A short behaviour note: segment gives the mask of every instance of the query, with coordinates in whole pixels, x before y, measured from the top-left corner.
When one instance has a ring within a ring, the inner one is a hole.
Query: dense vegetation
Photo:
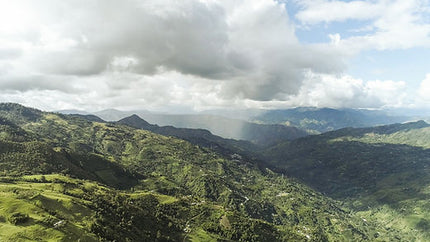
[[[92,122],[79,117],[43,112],[14,104],[0,104],[0,194],[0,228],[2,241],[26,240],[31,241],[75,241],[79,239],[83,241],[218,241],[317,241],[386,240],[405,239],[395,229],[387,228],[373,221],[369,214],[358,216],[335,201],[327,198],[303,185],[270,170],[261,168],[247,159],[236,154],[228,158],[186,141],[119,124]]]
[[[430,181],[430,125],[422,121],[410,123],[389,125],[371,128],[349,128],[331,132],[320,135],[307,137],[279,145],[266,151],[266,159],[281,169],[286,174],[296,177],[317,190],[331,197],[344,201],[347,206],[361,214],[370,215],[381,223],[401,230],[403,234],[410,234],[416,240],[426,241],[430,240],[430,219],[430,195],[429,191]]]

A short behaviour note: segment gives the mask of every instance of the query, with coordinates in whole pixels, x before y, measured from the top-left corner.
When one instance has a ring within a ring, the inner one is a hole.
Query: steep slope
[[[398,124],[369,128],[361,128],[357,129],[349,128],[331,132],[320,135],[307,137],[274,147],[266,151],[266,158],[283,170],[286,174],[298,178],[318,190],[335,198],[347,201],[352,208],[377,217],[382,221],[406,232],[416,231],[416,239],[423,240],[429,240],[430,236],[428,228],[430,212],[428,209],[430,196],[428,189],[430,185],[430,125],[422,121],[412,123]]]
[[[398,116],[392,116],[382,111],[372,110],[350,109],[311,108],[293,108],[295,109],[277,110],[273,110],[267,111],[259,115],[255,116],[252,120],[256,122],[270,124],[284,124],[290,126],[294,126],[315,133],[321,133],[348,127],[368,127],[378,125],[390,124],[400,122],[404,122],[410,120],[410,117]]]
[[[169,223],[173,224],[174,213],[170,211],[164,211],[166,206],[172,205],[173,198],[155,193],[139,193],[133,194],[118,191],[106,186],[92,182],[55,174],[36,175],[17,177],[0,177],[0,184],[0,232],[0,241],[152,241],[156,239],[160,241],[176,241],[182,238],[182,231],[177,226],[171,226],[167,229]]]
[[[88,125],[90,122],[74,117],[69,117],[73,125],[69,125],[66,121],[56,114],[44,113],[34,109],[30,109],[14,104],[1,104],[0,109],[0,175],[20,175],[57,173],[72,174],[79,178],[96,180],[118,188],[124,188],[136,185],[139,176],[123,170],[124,168],[97,153],[88,152],[94,150],[90,145],[79,142],[80,139],[90,139],[89,135],[85,133],[87,130],[79,130],[80,126]],[[79,139],[74,139],[81,135]],[[14,120],[9,122],[7,119]]]
[[[0,192],[6,195],[0,198],[0,227],[10,230],[2,239],[6,241],[24,239],[33,240],[64,239],[76,239],[79,234],[85,235],[85,239],[128,241],[214,241],[218,240],[229,241],[334,241],[369,240],[379,236],[390,239],[409,239],[408,235],[400,235],[394,230],[389,230],[372,221],[371,217],[363,216],[367,222],[344,209],[336,202],[298,183],[265,169],[261,170],[254,164],[238,156],[233,159],[225,159],[208,149],[200,148],[185,141],[126,126],[106,123],[90,122],[79,118],[27,109],[18,105],[0,104],[0,116],[2,120],[2,141],[22,146],[29,142],[38,142],[46,148],[34,148],[42,153],[48,149],[53,155],[66,153],[63,158],[81,170],[66,169],[62,174],[82,179],[82,170],[87,170],[90,175],[84,178],[94,181],[45,174],[51,172],[57,173],[55,159],[48,162],[51,155],[37,157],[34,161],[53,165],[51,170],[28,169],[23,173],[33,175],[24,177],[16,167],[6,167],[0,185]],[[116,190],[108,183],[119,179],[115,172],[99,170],[92,171],[87,168],[98,162],[91,158],[85,161],[78,155],[97,156],[107,165],[121,167],[123,172],[138,180],[137,184],[126,190]],[[15,149],[15,153],[26,155],[31,152],[25,149]],[[7,155],[11,149],[2,147],[2,152]],[[14,160],[25,164],[28,158]],[[69,157],[78,157],[75,162]]]

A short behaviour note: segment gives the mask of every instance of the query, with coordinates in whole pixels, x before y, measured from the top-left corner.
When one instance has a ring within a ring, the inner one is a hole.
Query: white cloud
[[[335,45],[339,45],[340,41],[341,41],[341,37],[339,33],[335,33],[337,34],[329,34],[329,37],[331,41],[331,44]]]
[[[52,0],[37,3],[29,0],[17,0],[10,4],[2,1],[0,8],[3,13],[24,11],[26,15],[18,20],[15,14],[3,15],[0,27],[0,43],[4,47],[0,52],[0,86],[5,90],[16,90],[22,92],[33,90],[58,90],[69,94],[82,95],[86,93],[95,93],[93,97],[117,106],[131,104],[130,98],[140,93],[140,105],[168,104],[172,102],[189,104],[195,107],[231,102],[239,99],[262,100],[283,99],[299,90],[303,79],[303,73],[308,70],[325,73],[337,73],[345,68],[343,54],[331,45],[303,45],[296,39],[294,26],[290,21],[284,4],[272,0],[232,1],[167,0],[153,1],[123,0],[60,1]],[[99,105],[97,101],[75,98],[79,102]],[[188,85],[190,94],[184,94],[183,87]],[[172,73],[176,73],[175,80],[165,81],[172,77]],[[13,21],[14,27],[3,23]]]
[[[424,104],[430,105],[430,74],[427,74],[424,80],[421,82],[420,87],[418,91],[418,96],[420,100],[422,105],[426,105]]]
[[[410,104],[406,92],[406,83],[387,80],[364,81],[347,75],[338,75],[318,74],[310,72],[305,75],[305,81],[297,94],[288,95],[283,100],[276,100],[262,101],[239,97],[228,99],[223,97],[224,83],[218,83],[214,85],[207,85],[211,80],[183,74],[176,72],[164,72],[160,75],[146,76],[131,73],[117,72],[114,76],[110,73],[96,76],[80,77],[72,86],[76,93],[69,93],[63,92],[58,89],[28,89],[24,91],[0,91],[0,101],[12,101],[49,110],[68,109],[75,109],[98,110],[107,108],[159,110],[162,106],[164,111],[169,108],[187,108],[192,107],[197,110],[224,108],[285,108],[299,106],[308,106],[342,108],[346,107],[357,108],[403,107]],[[430,89],[430,79],[426,79],[422,84],[421,95],[429,102],[426,92]],[[422,99],[419,103],[424,103]]]
[[[373,19],[381,15],[381,13],[385,11],[384,6],[381,2],[367,1],[352,1],[348,2],[340,1],[314,0],[306,0],[304,1],[297,1],[304,9],[300,11],[296,14],[296,18],[302,22],[308,24],[314,24],[318,23],[323,22],[343,21],[353,19],[364,20]]]
[[[407,89],[407,84],[403,81],[397,81],[387,80],[383,81],[379,80],[375,80],[373,81],[368,81],[365,85],[365,89],[368,96],[373,97],[377,97],[384,106],[393,107],[400,107],[408,105],[409,103],[407,92],[406,87]]]
[[[385,0],[369,1],[352,1],[348,2],[338,1],[319,0],[317,1],[298,1],[302,8],[296,15],[296,18],[304,24],[312,25],[320,23],[342,22],[348,20],[368,21],[367,25],[360,29],[366,32],[356,31],[356,35],[341,40],[340,43],[344,51],[349,51],[357,52],[370,49],[382,50],[393,49],[405,49],[415,47],[430,47],[430,22],[428,17],[429,11],[429,0],[403,0],[389,1]]]
[[[348,75],[338,75],[316,74],[311,72],[307,74],[307,78],[298,94],[290,97],[289,106],[307,106],[326,107],[341,108],[345,107],[362,108],[400,107],[406,104],[406,82],[397,82],[389,80],[381,81],[382,80],[366,81],[354,78]]]
[[[181,1],[169,0],[152,1],[148,0],[86,0],[66,1],[48,0],[37,3],[31,0],[0,1],[0,101],[14,101],[46,109],[78,108],[92,110],[105,108],[142,109],[156,109],[160,107],[188,107],[199,109],[226,107],[283,107],[290,106],[373,107],[401,105],[404,101],[403,94],[405,83],[389,81],[363,81],[344,74],[347,61],[353,52],[368,48],[382,49],[426,45],[430,27],[420,18],[418,1],[399,1],[395,5],[385,1],[353,1],[348,3],[337,1],[301,1],[303,9],[295,16],[307,25],[323,22],[344,21],[348,19],[371,20],[374,34],[342,38],[337,32],[330,35],[331,43],[313,44],[302,44],[296,37],[295,28],[282,1],[268,0],[213,1],[185,0]],[[406,28],[410,35],[405,35]]]

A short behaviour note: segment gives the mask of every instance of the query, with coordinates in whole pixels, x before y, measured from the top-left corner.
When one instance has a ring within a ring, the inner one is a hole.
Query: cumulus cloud
[[[418,92],[418,96],[420,99],[422,104],[430,104],[430,74],[427,74],[424,80],[421,82],[420,87]]]
[[[321,23],[340,22],[348,20],[352,20],[367,21],[367,24],[360,29],[366,31],[356,31],[356,35],[345,38],[340,38],[339,45],[347,51],[348,50],[355,52],[372,49],[381,50],[404,49],[416,47],[430,47],[430,22],[428,18],[429,8],[429,0],[404,0],[388,1],[384,0],[368,1],[350,1],[346,2],[337,0],[333,1],[326,0],[310,1],[306,0],[297,2],[302,8],[295,16],[302,24],[309,25],[313,25]]]
[[[94,79],[85,77],[97,76],[108,87],[114,82],[113,87],[127,88],[131,86],[130,82],[156,78],[161,84],[168,73],[178,73],[182,76],[176,82],[197,82],[190,85],[206,90],[214,90],[219,99],[234,100],[238,98],[256,100],[285,99],[288,95],[296,93],[301,86],[304,71],[311,70],[315,72],[332,73],[342,71],[345,66],[343,54],[330,44],[312,45],[302,45],[295,36],[295,28],[290,21],[284,4],[270,0],[264,1],[201,1],[195,0],[173,1],[169,0],[151,1],[126,0],[122,1],[107,0],[75,1],[45,1],[37,4],[28,0],[18,0],[11,4],[2,4],[2,12],[24,11],[25,17],[19,19],[11,13],[2,20],[14,20],[18,26],[14,28],[4,24],[0,25],[0,43],[11,48],[0,50],[0,58],[6,59],[4,65],[8,67],[8,75],[1,76],[1,88],[23,91],[30,89],[52,90],[61,85],[65,88],[79,86],[84,89],[83,80]],[[118,79],[116,72],[125,72],[133,74],[133,78]],[[156,81],[151,81],[142,91],[142,96],[149,89],[157,89]],[[91,92],[92,84],[87,84],[87,91]],[[65,84],[73,79],[74,84]],[[19,74],[20,78],[11,78]],[[151,98],[143,98],[149,102]],[[82,78],[68,78],[67,76]],[[174,83],[170,85],[184,85]]]
[[[339,75],[316,74],[308,72],[306,81],[297,95],[291,97],[289,104],[293,106],[308,106],[325,107],[342,108],[346,107],[359,108],[399,107],[405,104],[407,96],[405,90],[406,82],[397,82],[389,80],[381,81],[383,80],[364,81],[345,74]]]
[[[309,106],[337,106],[372,107],[397,104],[403,101],[401,90],[406,84],[402,82],[384,81],[366,82],[343,74],[352,52],[367,48],[394,48],[427,43],[428,25],[416,14],[420,1],[400,1],[394,5],[384,1],[296,1],[302,7],[295,17],[303,24],[312,25],[322,22],[344,21],[350,19],[371,20],[374,34],[343,39],[341,35],[334,33],[330,35],[331,43],[303,44],[296,37],[295,26],[287,12],[284,1],[266,0],[207,0],[156,0],[85,0],[66,1],[48,0],[36,3],[31,0],[0,2],[0,100],[13,101],[49,109],[80,108],[92,110],[111,107],[129,109],[155,109],[159,107],[191,107],[195,109],[226,107],[280,107],[304,105]],[[406,27],[412,36],[403,35]],[[399,100],[390,99],[394,94]]]
[[[34,74],[36,75],[27,74],[18,75],[12,74],[14,75],[0,75],[0,89],[4,91],[17,91],[24,92],[30,90],[58,90],[67,93],[75,93],[78,91],[73,85],[73,78],[60,76],[49,76]]]

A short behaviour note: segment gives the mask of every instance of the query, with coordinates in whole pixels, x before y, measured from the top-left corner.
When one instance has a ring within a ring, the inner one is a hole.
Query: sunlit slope
[[[182,237],[182,231],[173,225],[174,221],[169,217],[175,214],[168,211],[161,211],[177,201],[173,198],[152,192],[137,192],[132,194],[127,192],[121,192],[94,182],[76,179],[59,175],[34,175],[19,177],[3,177],[0,181],[0,208],[0,241],[106,241],[149,241],[155,238],[162,240],[176,240]],[[17,214],[25,218],[14,222],[12,218]],[[164,229],[169,223],[173,224],[168,229]]]

